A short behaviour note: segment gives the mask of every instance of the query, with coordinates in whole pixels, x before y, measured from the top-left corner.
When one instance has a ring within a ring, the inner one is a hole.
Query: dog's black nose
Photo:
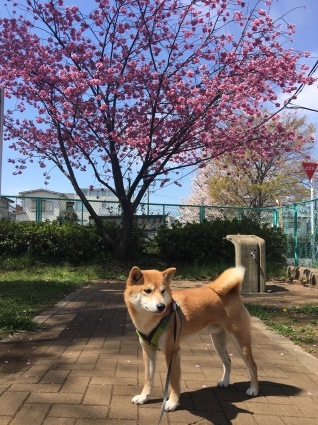
[[[164,305],[166,304],[160,303],[158,304],[157,305],[157,309],[159,312],[163,312],[164,311],[166,306]]]

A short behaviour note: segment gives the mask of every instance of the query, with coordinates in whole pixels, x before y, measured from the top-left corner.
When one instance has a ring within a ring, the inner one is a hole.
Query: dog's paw
[[[141,394],[134,396],[132,399],[132,403],[139,405],[143,404],[148,400],[148,396],[146,395]]]
[[[246,392],[247,395],[251,397],[256,396],[257,396],[258,392],[258,389],[251,386]]]
[[[165,406],[165,411],[167,412],[171,412],[175,411],[178,405],[178,401],[179,400],[175,401],[168,399]]]
[[[229,380],[224,380],[226,379],[222,380],[217,383],[218,387],[223,388],[227,388],[229,384]]]

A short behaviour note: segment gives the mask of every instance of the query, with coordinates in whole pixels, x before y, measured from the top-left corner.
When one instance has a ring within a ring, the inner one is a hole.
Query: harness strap
[[[155,328],[151,331],[149,335],[144,334],[139,331],[136,328],[136,331],[137,335],[157,350],[159,350],[158,345],[158,341],[160,337],[163,333],[170,321],[171,316],[173,311],[174,311],[174,305],[176,305],[175,301],[173,301],[171,305],[171,308],[169,314],[163,318]]]

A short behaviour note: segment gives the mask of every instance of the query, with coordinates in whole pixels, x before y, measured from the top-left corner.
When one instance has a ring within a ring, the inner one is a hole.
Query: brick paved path
[[[138,407],[130,403],[132,396],[138,393],[142,384],[143,369],[141,350],[123,302],[123,283],[104,283],[81,289],[56,305],[55,309],[37,318],[48,327],[39,333],[28,333],[0,343],[0,425],[152,425],[158,422],[166,371],[162,355],[160,354],[153,397],[147,405]],[[182,352],[182,395],[179,410],[163,416],[162,424],[269,425],[316,425],[318,416],[318,360],[307,354],[284,338],[267,330],[257,319],[253,319],[254,353],[259,370],[260,394],[257,398],[248,398],[245,394],[248,384],[248,372],[234,349],[230,346],[233,367],[232,384],[228,389],[220,389],[215,386],[221,375],[220,360],[215,354],[208,335],[204,333],[188,341]]]

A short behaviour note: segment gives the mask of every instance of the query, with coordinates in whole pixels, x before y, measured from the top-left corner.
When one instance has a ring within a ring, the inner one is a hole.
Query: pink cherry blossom
[[[6,96],[17,101],[16,111],[6,111],[5,126],[5,141],[26,160],[18,163],[19,171],[25,170],[27,158],[38,158],[42,167],[52,161],[69,179],[84,202],[85,198],[78,187],[77,171],[90,169],[99,186],[110,189],[119,199],[124,216],[131,218],[151,183],[157,180],[163,185],[176,178],[174,171],[199,164],[226,152],[235,152],[237,148],[248,147],[253,140],[255,117],[259,117],[263,104],[274,109],[281,106],[280,93],[293,93],[300,84],[312,84],[314,79],[306,75],[307,69],[302,65],[308,55],[284,47],[294,29],[291,23],[285,25],[269,16],[270,1],[254,0],[254,7],[239,0],[206,0],[204,4],[179,0],[96,0],[91,4],[74,1],[78,5],[68,6],[61,0],[22,0],[18,3],[8,0],[7,7],[11,13],[9,17],[0,17],[0,79],[6,90]],[[269,152],[274,135],[266,134],[259,147]],[[128,173],[132,175],[130,187],[126,189],[125,179]],[[85,204],[97,222],[96,212]]]

